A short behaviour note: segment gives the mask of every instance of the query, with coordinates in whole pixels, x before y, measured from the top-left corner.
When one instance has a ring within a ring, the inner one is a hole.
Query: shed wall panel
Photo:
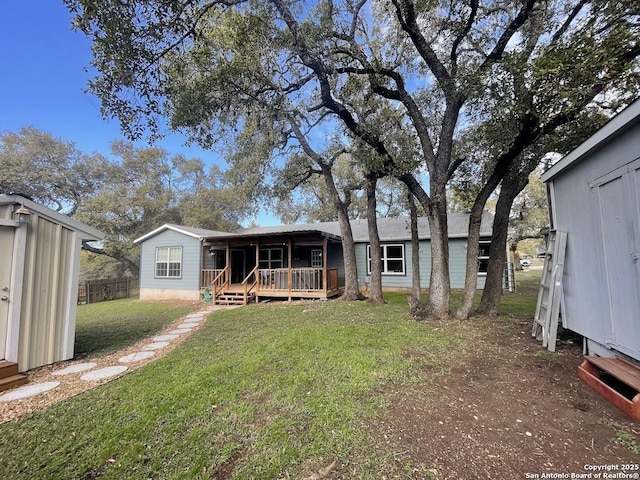
[[[73,259],[75,243],[73,231],[37,215],[31,215],[26,247],[25,270],[22,297],[23,304],[20,321],[19,356],[18,362],[21,370],[25,370],[67,359],[63,348],[70,340],[65,336],[70,334],[66,328],[69,318],[68,298],[70,281],[74,265]]]
[[[563,283],[567,327],[576,332],[602,344],[606,344],[612,319],[609,304],[609,294],[606,282],[605,247],[602,228],[606,228],[601,219],[598,192],[595,183],[609,173],[637,159],[640,152],[640,125],[636,126],[617,137],[615,141],[604,146],[566,172],[552,180],[552,208],[554,212],[554,229],[568,231]]]

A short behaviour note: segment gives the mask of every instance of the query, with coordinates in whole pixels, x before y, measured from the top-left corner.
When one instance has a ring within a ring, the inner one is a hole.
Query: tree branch
[[[460,44],[464,39],[471,29],[475,20],[476,15],[478,10],[479,2],[478,0],[471,0],[470,4],[471,10],[465,26],[458,36],[455,39],[452,45],[451,50],[450,58],[451,62],[452,76],[456,77],[457,71],[457,64],[458,48]]]

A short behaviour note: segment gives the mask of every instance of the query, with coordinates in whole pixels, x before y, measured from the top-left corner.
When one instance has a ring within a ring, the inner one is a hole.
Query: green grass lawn
[[[368,439],[362,425],[383,413],[395,386],[417,381],[419,369],[447,369],[441,359],[469,347],[466,338],[428,323],[409,320],[406,294],[387,294],[388,305],[375,307],[363,302],[320,301],[307,304],[268,304],[212,313],[205,325],[171,353],[120,379],[16,421],[0,425],[0,478],[121,479],[217,478],[254,479],[302,478],[338,459],[353,466],[354,478],[380,478],[381,459],[366,450]],[[512,296],[507,303],[526,302],[529,315],[533,314],[530,298]],[[423,386],[425,396],[431,395],[428,385]],[[132,304],[122,308],[134,311]]]
[[[106,355],[125,348],[143,339],[155,334],[176,320],[192,311],[203,308],[203,304],[184,302],[162,302],[140,301],[136,299],[125,299],[77,306],[76,322],[75,356],[93,356]]]

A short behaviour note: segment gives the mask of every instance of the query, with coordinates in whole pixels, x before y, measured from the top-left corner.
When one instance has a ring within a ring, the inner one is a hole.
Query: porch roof
[[[285,238],[314,237],[325,237],[331,241],[340,242],[339,227],[337,233],[323,229],[311,228],[319,224],[309,224],[307,225],[291,225],[268,227],[256,227],[241,229],[235,232],[222,235],[214,235],[207,238],[207,242],[223,241],[263,239],[276,237]]]
[[[231,240],[276,237],[291,237],[307,235],[314,236],[324,236],[331,240],[341,241],[341,234],[338,221],[332,222],[320,222],[316,223],[244,228],[233,233],[208,236],[207,241]],[[377,219],[380,241],[403,241],[411,239],[409,217],[397,217],[393,218],[381,218]],[[468,234],[469,213],[448,213],[448,238],[466,238]],[[350,220],[355,243],[365,243],[369,241],[367,219]],[[492,230],[493,216],[488,212],[483,212],[480,236],[491,236]],[[430,239],[430,231],[427,217],[419,217],[418,221],[419,239]]]

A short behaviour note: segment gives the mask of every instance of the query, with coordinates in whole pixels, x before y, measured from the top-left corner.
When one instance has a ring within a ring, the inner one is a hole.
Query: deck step
[[[640,420],[640,366],[619,357],[606,357],[586,356],[583,362],[578,368],[578,374],[581,379],[611,403],[635,420]]]
[[[0,363],[0,391],[4,391],[12,388],[26,384],[28,381],[28,376],[18,373],[18,364],[14,362],[10,362],[3,359]]]
[[[255,298],[255,294],[252,293],[248,294],[246,300],[243,293],[229,292],[223,292],[217,296],[215,300],[215,304],[220,305],[244,305],[250,302]]]

